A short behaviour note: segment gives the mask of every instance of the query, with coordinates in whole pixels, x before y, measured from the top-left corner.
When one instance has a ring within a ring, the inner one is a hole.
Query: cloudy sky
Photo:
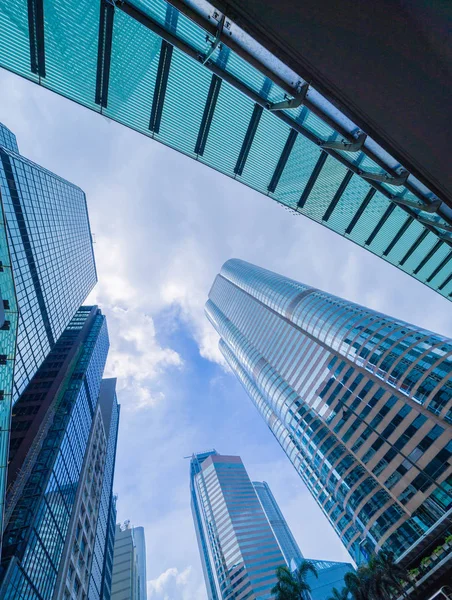
[[[360,303],[442,333],[452,336],[450,303],[388,264],[305,218],[291,215],[275,202],[151,140],[8,73],[0,70],[0,120],[16,133],[22,154],[80,186],[86,193],[95,245],[99,282],[88,301],[98,303],[108,318],[111,344],[107,375],[118,377],[121,417],[115,486],[118,497],[118,520],[145,526],[149,600],[202,600],[206,598],[189,503],[187,454],[215,447],[220,453],[241,455],[252,479],[268,481],[306,557],[346,561],[348,555],[241,387],[221,364],[216,335],[203,315],[203,306],[215,274],[229,257],[238,257]]]

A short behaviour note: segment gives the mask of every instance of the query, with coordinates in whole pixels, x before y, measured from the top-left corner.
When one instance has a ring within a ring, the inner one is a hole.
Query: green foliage
[[[420,571],[420,569],[418,568],[414,568],[409,571],[408,574],[413,577],[417,577],[419,575]]]
[[[452,535],[450,535],[445,538],[444,542],[450,544],[452,543]]]
[[[394,553],[382,551],[379,554],[372,556],[367,565],[359,567],[356,572],[347,573],[344,578],[345,586],[353,600],[390,600],[402,596],[407,598],[407,594],[404,590],[404,585],[409,582],[408,574],[406,570],[395,562]],[[329,600],[338,600],[334,596]]]
[[[443,547],[442,545],[437,547],[436,547],[434,551],[433,550],[433,554],[439,554],[443,551]]]
[[[421,567],[422,567],[429,566],[427,565],[431,562],[431,558],[429,555],[428,557],[424,557],[421,561]]]
[[[297,570],[293,574],[287,566],[278,567],[276,573],[278,581],[271,591],[275,600],[306,600],[311,589],[309,585],[306,581],[307,576],[311,572],[317,577],[317,570],[311,561],[302,561]]]
[[[333,588],[332,593],[332,595],[326,600],[349,600],[350,598],[350,594],[348,589],[347,588],[343,588],[340,590],[336,589],[338,588]]]

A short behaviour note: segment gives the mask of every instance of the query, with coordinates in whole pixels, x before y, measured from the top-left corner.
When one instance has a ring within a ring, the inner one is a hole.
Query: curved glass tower
[[[447,516],[452,506],[452,400],[452,341],[441,336],[323,292],[240,260],[226,261],[214,283],[206,307],[207,316],[221,336],[220,347],[224,356],[350,553],[359,562],[379,548],[391,549],[400,557],[417,557],[431,543],[450,531]]]

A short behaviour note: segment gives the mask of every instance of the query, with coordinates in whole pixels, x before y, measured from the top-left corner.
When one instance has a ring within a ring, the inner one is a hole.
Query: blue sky
[[[214,447],[221,453],[241,455],[252,479],[268,481],[306,557],[347,561],[346,552],[243,390],[221,362],[216,335],[204,316],[203,307],[211,284],[225,259],[239,257],[317,287],[452,337],[452,316],[449,302],[383,261],[303,217],[290,214],[273,201],[157,143],[4,71],[0,71],[0,120],[16,133],[22,154],[82,187],[86,191],[95,246],[99,282],[88,301],[98,303],[108,318],[111,345],[106,375],[118,377],[119,400],[122,406],[115,486],[118,497],[118,518],[146,528],[149,600],[202,600],[206,598],[189,503],[187,454]]]

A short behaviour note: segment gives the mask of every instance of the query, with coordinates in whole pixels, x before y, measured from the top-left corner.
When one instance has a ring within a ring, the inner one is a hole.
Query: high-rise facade
[[[96,520],[96,526],[95,541],[91,571],[91,577],[88,596],[90,600],[109,600],[111,596],[111,587],[113,563],[114,539],[114,529],[110,526],[116,519],[116,513],[115,498],[113,494],[113,486],[119,418],[119,407],[116,395],[116,378],[102,379],[99,396],[99,407],[101,414],[101,420],[100,437],[104,444],[104,452],[99,464],[95,463],[93,478],[101,472],[102,476],[97,487],[96,493],[100,494],[98,514]],[[103,464],[103,474],[101,469]]]
[[[179,151],[274,199],[290,210],[310,218],[367,249],[449,298],[452,293],[452,198],[436,178],[419,178],[424,169],[411,166],[412,151],[380,145],[373,121],[356,123],[351,115],[356,114],[348,101],[344,113],[325,94],[325,77],[320,87],[316,74],[299,71],[297,62],[290,64],[249,33],[258,29],[252,21],[250,29],[234,19],[247,10],[240,1],[236,14],[220,0],[198,4],[170,0],[76,3],[63,0],[44,9],[44,0],[36,0],[36,10],[29,10],[27,0],[11,0],[0,5],[0,62],[1,66]],[[384,111],[386,127],[392,132],[392,115]],[[424,122],[421,110],[409,121]],[[421,126],[423,136],[431,140],[431,130]],[[278,33],[277,12],[270,10]],[[323,48],[322,40],[311,45]],[[398,138],[404,140],[403,130],[398,132]],[[254,3],[260,17],[259,3]],[[351,33],[344,27],[343,36]]]
[[[81,307],[77,312],[15,405],[11,428],[10,463],[6,504],[4,541],[2,554],[0,596],[5,599],[54,600],[89,597],[100,598],[102,574],[107,561],[109,512],[115,509],[111,502],[113,473],[119,410],[112,380],[101,381],[109,345],[106,320],[97,307]]]
[[[290,568],[294,568],[303,560],[303,556],[297,543],[275,499],[267,482],[253,482],[253,486],[256,492],[283,554],[286,563]]]
[[[393,550],[400,559],[415,566],[432,547],[452,532],[447,517],[452,507],[452,359],[452,340],[336,297],[240,260],[230,260],[223,266],[212,287],[206,307],[207,316],[221,336],[220,347],[227,361],[354,559],[359,562],[381,548]]]
[[[85,195],[81,189],[20,155],[16,138],[10,130],[0,123],[0,244],[1,248],[0,265],[0,391],[3,409],[0,418],[0,522],[2,517],[11,403],[17,400],[41,365],[94,285],[97,279]]]
[[[256,492],[283,554],[288,567],[293,571],[298,567],[304,558],[293,535],[269,486],[266,482],[252,482]],[[306,559],[313,564],[316,569],[317,574],[308,573],[306,580],[311,589],[310,594],[310,600],[329,600],[332,595],[334,587],[341,589],[344,585],[344,577],[346,573],[354,571],[353,565],[349,563],[312,559]],[[303,521],[303,514],[298,517]]]
[[[239,456],[223,456],[214,451],[194,454],[190,464],[190,483],[192,511],[207,591],[208,600],[224,600],[231,598],[255,600],[268,599],[272,588],[276,583],[276,568],[285,564],[283,555],[251,481]]]
[[[147,600],[146,577],[146,552],[144,531],[143,527],[133,527],[128,520],[123,525],[117,524],[115,538],[112,577],[111,600]]]

